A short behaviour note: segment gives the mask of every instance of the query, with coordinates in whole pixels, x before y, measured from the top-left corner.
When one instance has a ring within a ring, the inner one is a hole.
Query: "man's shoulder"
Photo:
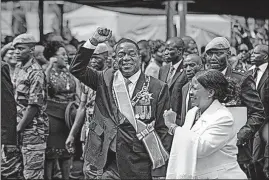
[[[36,72],[40,72],[38,71],[43,72],[43,70],[41,66],[34,60],[33,60],[32,64],[26,68],[26,71],[29,72],[35,71]]]
[[[190,82],[188,82],[181,88],[185,90],[186,88],[187,90],[190,84]]]
[[[162,86],[168,85],[166,83],[162,81],[151,76],[146,75],[146,77],[149,77],[150,79],[150,84],[154,85],[154,87],[159,86],[160,87],[164,87]]]

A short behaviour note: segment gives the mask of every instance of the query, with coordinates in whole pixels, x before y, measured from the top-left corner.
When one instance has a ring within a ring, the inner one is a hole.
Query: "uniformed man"
[[[92,121],[90,122],[87,143],[85,150],[85,157],[97,170],[97,174],[98,178],[107,179],[150,179],[158,177],[165,177],[166,173],[166,163],[168,159],[168,152],[171,146],[172,138],[168,133],[168,130],[164,123],[163,116],[164,110],[169,108],[169,94],[167,84],[144,74],[141,70],[141,58],[138,45],[133,41],[129,39],[121,39],[115,47],[119,70],[115,71],[111,68],[103,71],[97,71],[91,68],[86,68],[89,61],[88,57],[91,57],[97,45],[105,41],[111,37],[111,31],[105,28],[98,28],[91,39],[87,40],[85,44],[80,48],[75,58],[72,62],[70,68],[71,73],[89,87],[96,91],[95,108]],[[71,133],[66,142],[67,148],[71,150],[74,143],[74,134]],[[75,121],[71,131],[77,131],[81,126],[79,122]]]
[[[239,87],[238,92],[235,96],[231,97],[230,102],[225,105],[239,106],[243,106],[247,107],[247,121],[246,125],[242,127],[238,134],[238,141],[237,143],[239,151],[238,156],[238,160],[239,164],[244,171],[250,176],[248,171],[251,158],[250,146],[253,139],[254,135],[260,128],[264,120],[264,108],[257,91],[253,77],[249,74],[244,74],[240,71],[234,71],[228,63],[227,61],[229,56],[230,43],[226,38],[222,37],[217,37],[207,44],[205,50],[207,63],[206,67],[219,70],[224,74],[229,81]]]
[[[28,34],[21,34],[14,39],[13,44],[15,48],[15,57],[19,63],[15,72],[15,98],[17,105],[17,131],[20,137],[20,142],[23,159],[23,163],[24,167],[23,174],[25,179],[44,179],[44,163],[45,157],[46,141],[48,134],[48,118],[44,112],[45,107],[46,95],[46,87],[45,76],[39,64],[35,60],[33,56],[34,48],[36,41],[32,35]]]

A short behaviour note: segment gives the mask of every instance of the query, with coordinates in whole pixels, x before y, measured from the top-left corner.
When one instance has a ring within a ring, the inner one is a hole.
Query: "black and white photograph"
[[[60,1],[46,0],[1,0],[1,165],[1,179],[6,180],[56,179],[61,180],[120,179],[162,180],[187,179],[226,179],[269,180],[269,65],[269,0],[263,0],[64,0]]]

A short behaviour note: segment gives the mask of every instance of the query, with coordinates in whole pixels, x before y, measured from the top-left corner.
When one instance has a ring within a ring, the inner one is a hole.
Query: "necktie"
[[[253,75],[254,81],[257,82],[257,78],[259,69],[259,67],[256,67],[254,70]]]
[[[169,72],[167,80],[167,84],[170,85],[171,81],[172,81],[173,75],[175,69],[174,66],[171,66],[170,72]]]
[[[129,96],[131,96],[129,90],[129,85],[132,83],[129,79],[125,78],[125,83]]]

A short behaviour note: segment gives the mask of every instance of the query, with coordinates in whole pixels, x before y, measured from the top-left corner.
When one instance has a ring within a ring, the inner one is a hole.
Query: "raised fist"
[[[112,35],[112,31],[110,29],[98,27],[96,31],[94,33],[91,39],[90,40],[91,43],[96,46],[99,44],[97,43],[101,43],[107,41]]]
[[[52,64],[57,63],[58,59],[56,57],[52,57],[49,59],[49,63]]]

